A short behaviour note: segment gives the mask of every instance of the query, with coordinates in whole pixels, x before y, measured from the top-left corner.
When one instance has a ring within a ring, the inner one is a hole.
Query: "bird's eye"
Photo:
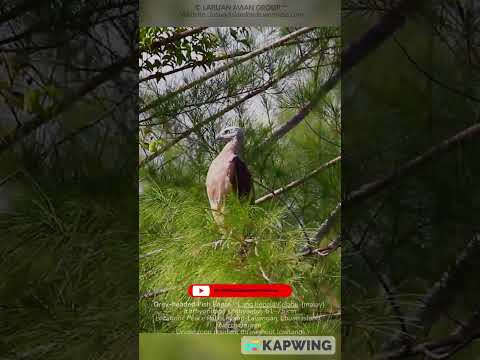
[[[226,135],[227,134],[231,131],[229,130],[226,130],[224,131]]]

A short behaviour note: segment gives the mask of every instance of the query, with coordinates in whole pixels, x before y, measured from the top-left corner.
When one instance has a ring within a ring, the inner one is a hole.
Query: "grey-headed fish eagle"
[[[226,197],[231,193],[235,193],[238,198],[242,200],[254,201],[254,190],[251,175],[246,164],[242,158],[242,153],[245,137],[245,133],[244,129],[237,127],[226,127],[216,136],[216,141],[226,143],[223,149],[211,163],[207,174],[206,183],[207,192],[211,210],[216,223],[222,228],[224,224],[224,208]]]

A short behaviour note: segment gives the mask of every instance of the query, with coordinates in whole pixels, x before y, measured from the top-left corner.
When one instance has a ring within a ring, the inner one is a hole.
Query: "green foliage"
[[[305,315],[337,311],[340,303],[340,254],[336,253],[324,258],[304,258],[298,255],[299,249],[306,243],[304,231],[312,238],[321,223],[338,201],[340,178],[339,169],[333,169],[308,181],[302,186],[292,190],[282,199],[259,206],[242,205],[233,199],[228,200],[225,222],[228,233],[221,247],[214,249],[213,243],[222,238],[222,233],[213,220],[204,189],[205,174],[210,159],[200,152],[196,157],[166,163],[159,172],[152,168],[141,171],[143,191],[140,197],[140,293],[144,294],[161,289],[168,291],[151,299],[140,300],[140,322],[142,331],[171,332],[205,331],[210,332],[236,331],[235,322],[236,310],[230,309],[227,314],[223,309],[216,310],[217,322],[182,320],[184,309],[166,310],[155,306],[155,303],[193,302],[186,292],[188,285],[194,283],[264,283],[268,281],[292,284],[295,296],[287,300],[299,304],[303,302],[320,304],[314,311],[304,309],[298,313]],[[330,160],[338,151],[337,147],[318,138],[318,133],[338,141],[338,134],[326,123],[312,122],[313,128],[301,127],[289,139],[261,152],[257,150],[268,129],[247,129],[248,142],[245,155],[253,175],[272,187],[280,186],[312,170],[315,166]],[[277,331],[286,333],[303,329],[309,334],[334,333],[340,324],[336,321],[316,322],[292,321],[288,322],[260,321],[262,331]],[[255,243],[247,245],[242,241],[246,238],[254,239]],[[174,321],[162,321],[161,316],[178,318]],[[257,186],[258,195],[269,191]],[[324,240],[324,245],[336,235],[332,234]],[[228,329],[218,330],[226,324],[230,324]],[[301,217],[304,229],[297,223]]]
[[[58,359],[84,359],[87,352],[92,358],[115,359],[128,358],[125,344],[132,343],[131,332],[136,325],[134,297],[136,289],[135,281],[124,281],[134,276],[127,269],[135,268],[136,259],[132,255],[132,249],[135,239],[131,235],[131,229],[135,227],[135,214],[124,210],[131,208],[131,199],[116,197],[115,203],[100,190],[93,187],[80,189],[77,184],[58,183],[46,185],[38,178],[22,198],[17,197],[14,210],[0,213],[1,240],[3,245],[0,254],[2,261],[4,280],[0,285],[0,294],[2,298],[2,311],[0,351],[4,355]],[[124,315],[127,311],[132,313],[131,322],[127,322]],[[118,296],[118,289],[128,296]]]
[[[214,50],[218,44],[218,40],[214,34],[207,32],[201,32],[178,40],[165,42],[157,47],[156,43],[174,36],[179,33],[185,32],[189,28],[177,27],[141,27],[139,31],[139,47],[141,52],[150,55],[151,58],[144,60],[143,67],[149,71],[159,70],[166,67],[174,68],[186,65],[202,66],[205,70],[209,68],[214,58]]]
[[[372,358],[380,352],[401,348],[400,341],[392,345],[392,339],[412,339],[413,346],[426,340],[430,343],[440,342],[459,329],[459,323],[465,324],[478,306],[478,282],[472,275],[478,266],[478,252],[470,251],[471,261],[458,268],[459,258],[478,229],[479,187],[478,141],[472,138],[451,151],[435,157],[396,182],[392,187],[343,212],[343,228],[352,240],[362,244],[362,251],[347,242],[342,248],[345,267],[343,272],[344,298],[345,333],[344,354],[349,358]],[[346,173],[344,191],[349,192],[383,174],[387,174],[478,120],[479,107],[477,102],[468,99],[478,87],[478,70],[468,65],[471,53],[461,45],[469,38],[468,26],[459,19],[458,30],[443,24],[446,14],[439,11],[435,17],[419,19],[409,22],[379,49],[355,68],[343,85],[344,94],[348,94],[348,121],[345,125],[344,150],[351,160],[343,167]],[[366,31],[376,22],[371,17],[351,16],[345,29],[349,32],[344,41],[358,39],[358,34]],[[478,345],[471,344],[450,356],[456,359],[471,359],[478,354]],[[431,9],[447,8],[454,13],[459,2],[442,2]],[[455,273],[451,286],[443,286],[448,273]],[[448,357],[438,347],[432,357]],[[444,291],[432,297],[441,282]],[[383,277],[387,282],[386,286],[380,282]],[[370,258],[371,264],[367,264],[365,257]],[[454,89],[467,95],[456,94]]]
[[[150,119],[141,125],[144,151],[151,153],[184,131],[222,111],[226,107],[260,88],[273,79],[283,77],[272,87],[248,103],[238,105],[228,113],[203,126],[159,156],[150,166],[141,169],[140,222],[140,294],[144,296],[140,301],[140,322],[142,331],[169,332],[195,331],[215,333],[239,331],[238,308],[213,309],[214,321],[196,321],[185,319],[185,309],[161,306],[157,304],[188,303],[194,302],[186,293],[191,283],[289,283],[294,289],[294,295],[282,302],[318,304],[312,309],[299,309],[296,315],[307,315],[337,312],[340,306],[340,253],[336,252],[327,257],[301,256],[300,251],[315,235],[320,225],[340,200],[340,170],[335,167],[315,176],[272,201],[257,206],[241,205],[233,198],[227,199],[224,230],[214,222],[205,190],[205,176],[210,163],[222,147],[213,140],[219,130],[228,125],[240,126],[246,130],[246,142],[243,156],[256,182],[255,189],[257,198],[304,176],[340,154],[340,135],[339,96],[336,90],[327,96],[301,124],[280,141],[264,146],[273,128],[289,120],[313,95],[332,70],[329,57],[322,53],[333,44],[323,38],[333,37],[338,31],[329,28],[315,30],[285,46],[268,51],[245,63],[237,64],[225,72],[198,84],[192,88],[159,102],[150,112]],[[254,50],[282,35],[284,28],[217,28],[212,30],[218,40],[218,47],[214,49],[216,58],[225,54],[236,54]],[[259,329],[250,331],[256,334],[260,331],[286,333],[301,331],[311,334],[335,333],[340,321],[266,320],[257,321]],[[147,104],[154,102],[159,93],[177,88],[179,80],[186,84],[204,73],[207,69],[199,69],[194,73],[181,70],[181,64],[175,64],[173,70],[180,69],[178,74],[165,78],[161,85],[153,85],[142,96]],[[338,234],[338,224],[317,247],[324,246]],[[284,310],[275,309],[273,316],[282,315]],[[222,245],[216,248],[212,244],[222,238]],[[275,300],[263,299],[258,302],[270,302],[274,307]],[[246,304],[253,299],[243,299]],[[299,58],[306,59],[299,65]]]
[[[321,304],[315,309],[318,313],[329,312],[338,307],[339,297],[339,263],[338,254],[319,261],[309,261],[298,256],[297,251],[304,242],[302,231],[288,220],[287,210],[282,205],[269,210],[241,205],[231,198],[227,205],[229,210],[225,220],[225,226],[229,232],[222,245],[215,250],[212,243],[222,236],[213,220],[203,191],[185,186],[169,187],[154,181],[145,190],[140,201],[141,254],[151,254],[141,260],[140,277],[140,292],[145,293],[158,289],[168,289],[167,293],[157,300],[163,303],[192,302],[185,291],[189,283],[266,283],[262,270],[271,282],[292,284],[295,296],[288,300],[299,304],[303,301]],[[217,322],[187,320],[167,321],[158,320],[157,316],[166,315],[181,318],[184,313],[182,309],[164,311],[155,307],[151,299],[140,300],[140,319],[142,331],[174,332],[179,331],[197,331],[224,332],[217,329],[221,324],[232,322],[238,313],[233,308],[226,314],[222,308],[214,314],[220,318]],[[265,321],[260,323],[263,331],[276,329],[285,332],[304,329],[306,333],[332,332],[339,324],[335,322],[325,323],[295,321],[291,322]],[[247,234],[256,243],[246,245],[243,240]],[[309,311],[300,311],[307,316]],[[247,298],[244,303],[253,301]]]

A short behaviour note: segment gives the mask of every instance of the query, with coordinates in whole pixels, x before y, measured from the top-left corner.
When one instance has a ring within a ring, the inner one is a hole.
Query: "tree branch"
[[[445,359],[451,356],[463,348],[474,340],[480,338],[480,309],[477,308],[467,322],[460,326],[447,337],[435,340],[432,340],[418,344],[410,345],[404,345],[394,350],[381,353],[376,356],[375,359],[380,360],[405,358],[421,354],[425,355],[429,358],[436,359]]]
[[[291,182],[290,183],[271,192],[255,200],[255,205],[258,205],[267,201],[285,192],[302,184],[307,180],[317,174],[331,167],[337,163],[341,161],[341,156],[339,156],[332,160],[331,160],[312,171],[302,178]]]
[[[342,204],[342,202],[339,202],[326,219],[321,225],[315,236],[314,242],[318,244],[323,240],[323,239],[329,232],[335,224],[337,219],[338,219],[341,212]]]
[[[204,82],[222,73],[235,66],[237,66],[255,57],[280,46],[292,39],[315,29],[314,27],[304,27],[283,37],[272,43],[249,53],[229,63],[224,65],[213,71],[204,75],[197,79],[173,91],[166,94],[158,99],[153,101],[141,109],[140,113],[147,111],[164,102],[168,99],[192,88],[199,84]]]
[[[145,157],[139,164],[140,168],[166,151],[179,142],[206,125],[216,120],[245,102],[269,89],[281,80],[296,71],[297,69],[311,54],[305,54],[295,63],[288,69],[269,81],[259,88],[236,101],[219,112],[196,124],[191,128],[187,130],[177,137],[155,152]]]
[[[331,254],[341,247],[341,243],[342,239],[341,235],[338,235],[335,239],[330,242],[326,247],[315,249],[311,247],[307,247],[301,252],[300,256],[304,256],[315,255],[322,257],[325,257]]]
[[[182,32],[175,33],[171,36],[157,41],[152,44],[152,47],[156,49],[160,48],[160,47],[179,40],[199,33],[207,29],[209,27],[196,27],[198,28],[193,28],[189,30]]]
[[[457,292],[453,289],[460,284],[459,280],[466,275],[467,268],[466,267],[472,259],[476,259],[479,255],[480,243],[480,235],[474,235],[473,239],[469,242],[457,258],[454,265],[442,275],[440,279],[425,296],[422,302],[422,306],[416,312],[412,317],[417,327],[421,326],[425,336],[429,332],[431,327],[435,321],[440,316],[444,306],[456,298],[452,295]],[[384,347],[385,351],[401,344],[402,340],[401,336],[394,336]]]
[[[61,103],[53,105],[44,112],[23,125],[12,133],[0,140],[0,154],[1,154],[13,145],[26,137],[55,118],[57,116],[69,108],[84,96],[119,74],[123,69],[136,58],[133,56],[128,56],[115,63],[107,68],[101,73],[86,82],[73,94],[65,98]]]
[[[372,51],[376,49],[385,41],[389,38],[400,28],[404,25],[406,15],[414,11],[424,0],[404,0],[389,12],[374,26],[356,42],[349,46],[346,50],[342,52],[342,67],[324,84],[323,84],[312,100],[287,122],[279,128],[273,132],[271,136],[263,144],[265,145],[276,141],[282,137],[304,120],[307,116],[325,96],[329,91],[333,89],[340,80],[346,74],[356,65],[369,55]]]
[[[157,72],[147,76],[139,81],[140,83],[151,80],[164,78],[164,77],[193,68],[199,66],[226,60],[242,56],[248,53],[244,51],[240,51],[232,54],[227,54],[218,56],[211,61],[205,60],[193,63],[194,64],[188,64],[176,69],[171,70],[163,73],[161,72]]]
[[[480,123],[471,126],[464,130],[434,146],[424,153],[414,158],[398,168],[388,175],[380,179],[364,185],[357,190],[347,195],[344,201],[344,206],[349,206],[354,203],[362,200],[377,193],[403,177],[408,175],[417,168],[440,154],[448,151],[462,143],[480,134]]]

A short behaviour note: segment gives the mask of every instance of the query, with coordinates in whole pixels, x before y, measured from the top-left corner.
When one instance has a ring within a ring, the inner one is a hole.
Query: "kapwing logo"
[[[308,336],[289,336],[269,337],[265,336],[251,337],[242,337],[242,344],[241,348],[242,354],[266,354],[270,353],[283,354],[301,354],[306,355],[310,354],[331,355],[335,354],[335,337],[331,336],[322,336],[318,337]]]
[[[256,352],[260,351],[261,343],[262,342],[258,339],[253,339],[251,340],[243,342],[242,340],[242,353],[245,352],[245,353]]]

